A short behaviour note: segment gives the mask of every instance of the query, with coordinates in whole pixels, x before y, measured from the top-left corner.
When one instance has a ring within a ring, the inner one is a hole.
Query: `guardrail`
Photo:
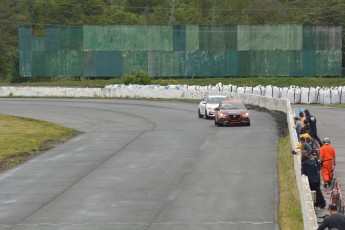
[[[342,189],[340,184],[336,175],[333,175],[332,183],[331,188],[331,203],[336,204],[338,209],[338,212],[341,213],[345,214],[345,200],[342,193]]]
[[[114,88],[63,88],[57,87],[53,88],[45,87],[0,87],[0,97],[7,97],[11,96],[24,97],[92,97],[115,98],[151,98],[174,99],[200,99],[210,94],[222,94],[230,98],[243,100],[247,104],[266,108],[270,110],[276,110],[286,113],[292,149],[296,149],[298,144],[297,135],[294,128],[294,113],[291,107],[290,101],[286,98],[276,98],[250,94],[215,90],[214,91],[204,90],[156,89],[142,89],[134,88],[130,89]],[[294,167],[301,203],[305,230],[312,230],[316,229],[318,225],[314,209],[313,201],[307,177],[301,174],[301,157],[298,155],[294,155]]]

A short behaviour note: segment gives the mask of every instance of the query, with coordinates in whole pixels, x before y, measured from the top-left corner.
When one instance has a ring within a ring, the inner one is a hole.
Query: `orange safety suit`
[[[333,164],[335,163],[335,159],[336,155],[334,148],[329,144],[324,144],[320,149],[320,157],[322,161],[322,175],[324,183],[331,183],[332,177]]]

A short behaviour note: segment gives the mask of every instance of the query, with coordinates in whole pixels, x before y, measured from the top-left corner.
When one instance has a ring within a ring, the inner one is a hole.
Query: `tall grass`
[[[0,172],[15,166],[32,157],[38,154],[42,151],[46,150],[75,136],[78,132],[72,129],[53,124],[48,122],[42,121],[19,117],[14,117],[0,114]]]
[[[303,223],[303,218],[302,214],[301,207],[295,174],[294,169],[294,165],[293,156],[291,153],[291,144],[289,136],[285,137],[279,138],[278,149],[278,163],[279,185],[280,197],[278,219],[280,226],[282,230],[299,230],[304,228]]]

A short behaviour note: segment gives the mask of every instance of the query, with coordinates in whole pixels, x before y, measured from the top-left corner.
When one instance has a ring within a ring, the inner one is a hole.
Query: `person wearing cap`
[[[327,228],[330,230],[334,229],[339,230],[345,230],[345,217],[344,215],[337,212],[337,206],[334,204],[330,204],[328,207],[329,212],[330,210],[330,215],[324,219],[322,223],[319,226],[317,230],[323,230]]]
[[[300,140],[300,132],[303,127],[303,125],[300,120],[299,117],[294,117],[294,123],[295,123],[294,127],[296,130],[296,132],[297,136],[299,142]]]
[[[311,191],[315,191],[316,195],[316,200],[314,204],[314,206],[317,210],[319,208],[323,208],[326,206],[326,202],[320,188],[320,182],[321,184],[320,177],[320,171],[315,160],[313,158],[312,154],[308,154],[310,155],[302,155],[302,159],[301,172],[302,174],[307,176],[308,177],[309,185]]]
[[[303,112],[301,110],[299,113],[299,117],[302,124],[304,124],[305,117]]]
[[[333,167],[336,163],[335,158],[336,160],[336,154],[334,149],[333,146],[330,145],[330,140],[329,138],[325,138],[323,141],[324,145],[321,147],[320,148],[320,157],[322,161],[322,175],[324,183],[324,187],[327,187],[331,185],[332,179],[332,173]]]
[[[309,123],[311,130],[310,134],[311,136],[312,137],[318,142],[321,147],[323,144],[317,134],[317,127],[316,125],[317,121],[315,117],[310,114],[309,110],[305,110],[304,112],[305,114],[305,118]]]

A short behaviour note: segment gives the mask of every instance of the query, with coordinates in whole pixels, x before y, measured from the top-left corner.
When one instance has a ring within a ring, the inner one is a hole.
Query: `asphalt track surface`
[[[53,99],[4,99],[0,100],[0,113],[45,120],[76,129],[84,133],[63,144],[54,148],[13,169],[0,174],[0,230],[165,230],[227,230],[231,229],[262,230],[277,229],[277,219],[276,214],[278,199],[276,159],[277,147],[277,125],[273,117],[267,113],[251,110],[251,127],[215,127],[214,120],[197,119],[197,104],[185,103],[130,100]]]

